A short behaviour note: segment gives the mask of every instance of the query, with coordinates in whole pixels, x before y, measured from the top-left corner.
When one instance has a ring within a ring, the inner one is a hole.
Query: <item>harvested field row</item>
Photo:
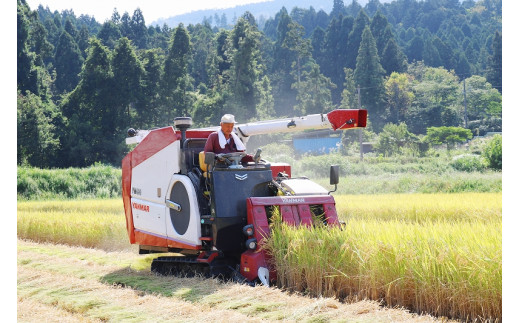
[[[377,302],[367,301],[345,304],[331,298],[312,298],[262,286],[252,287],[230,283],[222,283],[214,279],[162,277],[151,274],[148,269],[140,270],[140,256],[130,252],[107,252],[99,250],[18,240],[18,322],[42,321],[46,318],[63,322],[93,322],[106,321],[139,322],[145,321],[178,322],[269,322],[273,321],[296,322],[345,322],[349,321],[364,322],[432,322],[437,320],[429,316],[419,316],[400,309],[381,308]]]

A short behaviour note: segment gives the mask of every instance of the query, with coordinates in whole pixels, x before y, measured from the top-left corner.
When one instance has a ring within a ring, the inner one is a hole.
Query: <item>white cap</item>
[[[232,124],[236,123],[235,120],[235,119],[234,115],[230,114],[225,114],[221,119],[221,123],[234,123]]]

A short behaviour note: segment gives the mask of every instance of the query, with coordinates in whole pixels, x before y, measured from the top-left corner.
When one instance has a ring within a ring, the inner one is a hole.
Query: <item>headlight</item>
[[[251,238],[253,239],[248,239],[246,242],[246,248],[250,249],[251,250],[255,250],[257,246],[257,239],[255,238]]]
[[[254,235],[254,228],[253,224],[250,224],[243,227],[243,232],[245,236],[250,237]]]

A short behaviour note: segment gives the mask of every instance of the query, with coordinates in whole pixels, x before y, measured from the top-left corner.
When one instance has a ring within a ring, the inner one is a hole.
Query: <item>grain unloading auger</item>
[[[334,199],[328,190],[306,178],[292,178],[290,165],[282,163],[269,163],[261,159],[259,149],[254,157],[255,162],[241,164],[240,160],[245,153],[220,154],[202,153],[208,135],[219,128],[190,129],[192,119],[185,117],[175,118],[176,130],[171,126],[153,130],[130,130],[126,143],[138,145],[122,160],[122,191],[128,232],[130,243],[139,245],[140,254],[172,252],[182,255],[159,257],[152,261],[152,271],[163,273],[186,273],[200,272],[210,276],[226,276],[252,283],[258,280],[267,285],[276,279],[276,271],[270,264],[262,245],[270,233],[269,220],[275,208],[284,222],[293,225],[313,226],[313,214],[321,214],[325,223],[332,226],[339,225]],[[338,109],[329,113],[235,125],[234,131],[246,145],[249,136],[269,133],[302,131],[308,129],[346,129],[366,126],[367,110]],[[331,167],[331,185],[338,184],[338,167]]]

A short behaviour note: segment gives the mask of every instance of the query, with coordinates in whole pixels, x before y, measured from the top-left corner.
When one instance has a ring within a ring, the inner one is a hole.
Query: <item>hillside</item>
[[[402,131],[417,148],[430,127],[462,127],[471,130],[473,136],[482,136],[489,132],[501,132],[502,114],[502,6],[500,0],[474,2],[398,0],[390,2],[371,1],[362,6],[359,2],[328,1],[330,12],[311,7],[294,9],[295,2],[288,1],[255,5],[272,6],[269,10],[243,14],[234,22],[234,15],[214,15],[193,25],[187,21],[173,28],[166,26],[147,26],[142,12],[138,8],[132,14],[115,12],[110,20],[101,24],[87,16],[76,17],[72,11],[53,12],[40,6],[35,12],[23,2],[18,2],[17,90],[18,164],[45,167],[89,166],[97,162],[118,165],[130,148],[123,144],[128,128],[148,129],[168,126],[176,116],[191,116],[195,128],[216,125],[223,113],[232,113],[242,122],[325,113],[337,108],[363,108],[368,110],[369,126],[364,138],[371,142],[383,142],[382,130],[388,125],[388,131]],[[376,153],[389,154],[388,144],[378,146]],[[346,145],[357,139],[344,135],[342,140]],[[429,145],[421,145],[421,154],[428,153]],[[259,12],[272,12],[267,19]],[[298,2],[299,6],[308,6],[311,2]]]

